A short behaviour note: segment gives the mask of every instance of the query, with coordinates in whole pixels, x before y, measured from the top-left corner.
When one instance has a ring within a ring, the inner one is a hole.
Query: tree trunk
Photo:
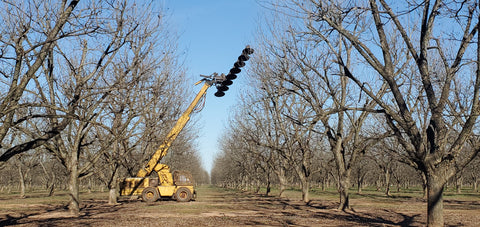
[[[357,192],[358,194],[362,194],[362,183],[363,185],[362,180],[363,182],[362,178],[358,178],[357,183]]]
[[[269,178],[267,178],[267,180],[266,191],[265,196],[269,196],[269,194],[271,191],[271,183]]]
[[[69,168],[69,191],[70,201],[68,206],[70,213],[74,214],[75,215],[79,215],[80,211],[79,204],[79,192],[78,171],[78,158],[77,153],[78,151],[74,152],[72,152],[71,157]]]
[[[422,183],[423,195],[423,199],[427,199],[427,187],[428,183],[427,182],[427,178],[425,173],[420,174],[422,175]]]
[[[18,167],[20,186],[20,197],[22,198],[26,198],[26,192],[25,177],[20,164],[19,163]]]
[[[242,178],[241,189],[243,191],[248,191],[249,186],[249,182],[248,181],[247,176],[245,176]]]
[[[309,195],[310,186],[309,177],[308,167],[305,163],[305,162],[300,165],[295,166],[295,171],[300,181],[302,193],[302,201],[307,204],[310,202]]]
[[[350,209],[349,202],[349,190],[350,180],[346,173],[342,173],[344,174],[340,174],[339,179],[339,188],[338,188],[340,199],[340,203],[338,207],[338,209],[344,211],[348,209]]]
[[[258,194],[260,190],[261,187],[260,180],[257,179],[255,185],[256,183],[255,188],[255,194]]]
[[[442,173],[438,173],[432,172],[434,173],[427,173],[427,226],[437,227],[438,226],[444,226],[443,205],[443,196],[444,186],[446,182],[445,176],[435,176]]]
[[[302,196],[302,201],[307,204],[310,202],[309,195],[309,190],[310,186],[308,178],[302,174],[301,173],[299,177],[301,182]]]
[[[385,188],[385,193],[387,197],[391,196],[390,189],[390,172],[388,168],[385,171],[385,180],[386,186],[385,184],[386,190]]]
[[[281,170],[275,172],[277,175],[279,182],[279,197],[283,197],[284,196],[284,192],[286,189],[287,181],[284,169],[282,168],[279,169]]]
[[[321,190],[324,192],[326,190],[327,178],[326,176],[322,178],[322,185]]]
[[[90,178],[88,181],[87,189],[87,193],[91,194],[92,192],[92,187],[93,189],[92,185],[92,181]]]
[[[40,162],[40,164],[45,175],[46,181],[46,188],[48,191],[49,192],[48,195],[50,197],[54,195],[55,183],[56,179],[56,175],[54,170],[52,170],[51,177],[47,170],[43,163],[44,162]]]
[[[48,196],[51,197],[54,195],[55,183],[53,180],[49,186],[48,191],[49,191]]]
[[[463,183],[463,177],[459,176],[461,177],[456,178],[456,182],[455,180],[456,186],[456,193],[459,194],[461,193],[461,191]]]
[[[377,191],[381,191],[381,178],[380,174],[375,182],[376,190]]]
[[[118,184],[118,180],[116,168],[112,176],[111,180],[108,184],[109,192],[109,200],[108,204],[113,205],[118,204],[117,190]]]
[[[308,180],[304,182],[302,182],[302,199],[304,203],[308,204],[310,201],[309,196],[309,192],[310,184]]]
[[[113,188],[109,189],[109,200],[108,204],[113,205],[117,204],[117,197],[116,188]]]
[[[117,190],[117,187],[115,186],[111,187],[109,187],[109,197],[108,204],[113,205],[118,204]]]

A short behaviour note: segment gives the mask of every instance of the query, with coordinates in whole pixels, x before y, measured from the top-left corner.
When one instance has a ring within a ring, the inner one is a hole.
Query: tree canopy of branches
[[[480,147],[477,134],[480,96],[480,52],[478,35],[480,6],[477,1],[388,1],[382,0],[356,1],[280,0],[262,3],[283,17],[276,17],[262,28],[255,60],[258,64],[251,73],[262,79],[263,85],[255,88],[277,87],[269,94],[278,96],[287,95],[297,95],[308,107],[309,118],[301,120],[290,115],[291,123],[301,125],[325,136],[335,159],[339,176],[339,192],[346,191],[341,187],[348,187],[351,169],[360,155],[384,137],[391,136],[399,146],[379,152],[384,152],[421,172],[425,180],[427,196],[427,226],[440,226],[444,225],[443,210],[443,190],[448,181],[472,161],[478,154]],[[365,131],[373,125],[385,125],[374,130]],[[348,193],[343,193],[344,200],[348,200]],[[382,165],[388,174],[390,167]]]
[[[65,1],[0,1],[0,20],[2,24],[0,39],[0,138],[0,165],[17,155],[36,152],[41,146],[57,158],[67,170],[70,200],[69,208],[72,213],[79,213],[79,179],[94,175],[98,176],[110,190],[110,203],[116,203],[116,186],[119,178],[127,176],[142,164],[153,152],[185,107],[184,97],[188,95],[189,89],[182,89],[188,81],[178,54],[177,37],[168,26],[164,10],[161,5],[153,1],[137,2],[124,0],[120,1],[99,0],[95,1]],[[184,149],[192,154],[186,162],[191,163],[191,170],[205,174],[193,147],[194,136],[191,141],[186,141],[178,150]],[[17,165],[22,177],[26,173],[23,166]]]
[[[1,87],[0,100],[0,147],[1,151],[0,160],[3,163],[15,155],[40,146],[50,139],[58,135],[73,119],[73,112],[79,100],[78,94],[74,93],[68,97],[60,97],[67,100],[68,105],[58,108],[52,113],[47,113],[46,108],[56,101],[48,99],[54,96],[53,78],[41,68],[49,66],[45,64],[48,57],[51,66],[51,55],[57,43],[64,39],[71,38],[83,34],[91,33],[97,28],[95,24],[81,22],[86,19],[82,15],[92,15],[94,10],[85,9],[84,14],[77,15],[74,11],[80,1],[73,1],[67,2],[66,0],[55,4],[39,1],[18,2],[14,1],[2,1],[0,6],[2,11],[0,20],[2,24],[0,40]],[[43,121],[42,130],[31,134],[27,120]],[[56,119],[58,124],[48,127],[46,122],[50,119]]]

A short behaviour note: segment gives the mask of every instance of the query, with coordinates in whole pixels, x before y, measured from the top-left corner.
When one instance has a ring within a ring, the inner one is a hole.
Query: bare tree
[[[153,2],[143,5],[137,5],[136,11],[128,13],[130,18],[135,18],[135,29],[131,31],[131,36],[128,41],[128,48],[123,48],[112,66],[112,74],[105,78],[106,87],[110,87],[108,96],[103,102],[101,119],[96,127],[97,137],[104,144],[112,144],[110,149],[103,150],[102,160],[95,166],[97,174],[107,186],[109,190],[109,203],[114,205],[117,201],[117,183],[119,178],[125,176],[122,171],[123,167],[131,165],[139,167],[139,160],[132,158],[143,142],[142,132],[153,130],[159,127],[149,128],[143,127],[148,119],[144,117],[158,109],[162,110],[156,116],[156,121],[160,122],[175,117],[169,115],[175,107],[169,107],[167,103],[163,103],[164,100],[178,100],[182,93],[177,92],[178,87],[184,84],[183,71],[177,61],[175,38],[174,33],[169,33],[168,28],[165,24],[163,12],[157,9]],[[161,132],[167,129],[156,129]]]
[[[1,67],[0,74],[4,77],[0,82],[1,89],[0,98],[0,162],[4,162],[16,155],[40,146],[60,133],[70,122],[72,118],[67,116],[71,114],[73,107],[78,100],[70,99],[70,107],[63,111],[63,114],[52,115],[44,112],[44,108],[52,104],[35,97],[41,96],[42,90],[37,90],[34,84],[38,81],[48,81],[48,75],[39,71],[44,64],[47,57],[56,44],[62,40],[83,33],[91,32],[91,27],[80,25],[81,17],[73,13],[79,1],[70,1],[64,0],[55,4],[43,1],[30,1],[26,2],[10,1],[1,1],[0,6],[1,10],[0,19],[2,23],[0,42],[0,61]],[[44,123],[51,119],[59,119],[64,119],[58,125],[34,134],[28,133],[24,136],[25,140],[17,141],[11,144],[4,143],[6,136],[12,133],[22,133],[29,130],[24,130],[24,121],[31,119],[38,119]],[[82,15],[90,15],[91,11],[85,10]],[[64,25],[69,22],[68,26]]]
[[[53,141],[49,142],[46,147],[59,158],[68,170],[69,174],[69,185],[71,198],[69,208],[72,213],[79,214],[79,186],[78,179],[90,174],[94,163],[102,156],[104,150],[108,149],[113,140],[109,140],[99,145],[93,133],[94,126],[99,125],[98,121],[107,111],[104,104],[116,86],[117,81],[113,81],[109,75],[119,73],[115,68],[113,63],[119,63],[119,59],[124,59],[120,51],[131,47],[128,45],[135,45],[138,37],[134,35],[136,31],[140,30],[142,21],[134,20],[135,12],[142,6],[125,1],[117,2],[97,4],[91,8],[96,14],[95,18],[85,18],[81,21],[87,24],[94,23],[96,28],[94,33],[69,39],[69,46],[59,42],[52,51],[49,63],[45,69],[45,74],[50,75],[49,85],[51,89],[50,96],[41,96],[50,101],[54,104],[46,108],[48,113],[52,113],[67,106],[71,106],[71,102],[66,102],[64,98],[77,100],[77,104],[73,105],[74,109],[71,113],[75,118],[67,127],[68,132],[55,137]],[[54,128],[61,124],[57,119],[53,119],[48,123]],[[88,162],[81,161],[84,157]],[[53,91],[59,92],[56,95]],[[130,68],[126,70],[134,70]]]
[[[333,64],[332,58],[338,55],[346,55],[345,64],[351,67],[353,59],[352,50],[353,46],[339,39],[326,45],[317,45],[317,39],[316,34],[305,31],[310,26],[305,27],[299,23],[297,19],[290,20],[288,14],[286,20],[284,15],[276,15],[272,23],[267,25],[269,33],[259,38],[259,45],[263,46],[264,52],[268,57],[256,58],[259,62],[257,68],[265,69],[261,72],[256,72],[265,84],[275,84],[274,93],[296,97],[305,107],[308,114],[303,119],[293,115],[287,116],[308,132],[314,132],[325,137],[338,169],[338,188],[340,200],[339,209],[344,210],[349,208],[349,189],[351,182],[351,172],[361,154],[379,138],[383,135],[381,133],[374,136],[368,134],[365,129],[372,110],[377,104],[373,99],[366,96],[356,95],[360,90],[348,78],[344,69]],[[385,94],[386,86],[384,83],[375,98],[380,99]],[[318,140],[319,145],[323,145],[324,140]],[[284,108],[288,109],[289,104],[295,103],[290,101]],[[302,130],[296,127],[296,131]]]
[[[379,145],[374,147],[370,149],[369,153],[369,157],[374,161],[383,174],[384,178],[385,194],[387,196],[391,196],[390,185],[391,187],[391,177],[393,173],[393,169],[396,161],[395,156],[393,156],[388,152],[383,151],[385,148],[384,144],[380,143]]]
[[[32,169],[39,164],[38,160],[35,158],[33,158],[31,154],[29,154],[25,153],[17,155],[14,159],[13,164],[17,170],[18,172],[20,187],[20,197],[22,198],[26,198],[26,192],[27,188],[26,183],[27,179],[32,177],[34,176],[31,176]]]
[[[306,118],[309,113],[304,104],[298,100],[295,96],[281,95],[286,94],[286,90],[273,86],[272,83],[265,83],[269,80],[265,77],[259,79],[256,87],[263,92],[253,89],[256,94],[251,96],[252,100],[245,100],[244,107],[237,115],[235,123],[230,124],[232,127],[239,128],[239,132],[234,133],[243,135],[241,140],[245,140],[243,148],[259,160],[264,160],[271,170],[277,175],[280,185],[280,195],[281,197],[287,183],[286,176],[287,166],[291,166],[301,184],[302,192],[302,199],[305,203],[309,202],[310,179],[312,172],[312,160],[317,142],[314,133],[301,125],[298,122]],[[272,75],[275,72],[267,72]]]
[[[480,178],[480,156],[478,156],[466,167],[465,174],[466,175],[465,177],[470,180],[472,187],[472,191],[474,192],[478,192],[478,185]]]
[[[60,168],[61,165],[55,157],[47,153],[46,149],[41,149],[41,151],[37,151],[36,157],[39,159],[39,165],[41,166],[42,172],[43,174],[41,178],[44,185],[48,192],[48,196],[53,196],[54,194],[57,183],[59,180],[60,175],[64,175]]]
[[[479,114],[480,68],[478,52],[478,2],[432,1],[395,2],[393,7],[384,0],[371,0],[366,3],[354,1],[341,2],[333,1],[304,1],[288,0],[281,4],[286,8],[293,9],[308,25],[308,32],[318,37],[318,43],[336,43],[340,38],[353,47],[355,59],[363,66],[363,71],[356,71],[344,61],[348,58],[345,52],[337,55],[335,60],[343,69],[347,77],[361,88],[362,92],[376,102],[383,113],[388,125],[402,146],[411,165],[418,169],[425,175],[427,186],[427,226],[443,226],[443,189],[448,180],[456,173],[455,163],[461,155],[463,161],[457,164],[461,166],[465,165],[477,155],[480,147],[464,148],[467,141],[471,139]],[[379,80],[388,84],[388,94],[383,98],[376,97],[380,89],[375,77],[365,75],[379,75]],[[441,24],[449,24],[448,28]]]
[[[378,176],[379,172],[378,168],[376,168],[375,162],[368,158],[368,156],[363,156],[357,163],[352,170],[352,177],[355,182],[357,188],[357,192],[358,194],[362,194],[362,189],[366,186],[368,186],[368,183],[372,181],[370,179],[374,176]]]
[[[234,134],[232,132],[224,133],[225,138],[220,142],[220,146],[222,151],[216,158],[214,162],[214,166],[212,169],[212,183],[224,187],[242,189],[246,189],[245,187],[247,183],[248,177],[252,174],[249,170],[250,161],[252,156],[250,155],[243,155],[242,153],[243,149],[235,138]]]
[[[286,102],[281,102],[281,97],[272,93],[270,89],[275,88],[261,82],[254,87],[261,87],[262,92],[243,99],[243,107],[236,114],[235,119],[239,119],[230,124],[233,129],[235,134],[243,135],[242,138],[244,144],[243,148],[251,155],[262,161],[266,166],[265,172],[268,173],[269,168],[277,177],[279,185],[279,197],[283,197],[288,183],[287,174],[291,166],[288,159],[282,156],[286,144],[282,142],[281,117],[281,111]]]

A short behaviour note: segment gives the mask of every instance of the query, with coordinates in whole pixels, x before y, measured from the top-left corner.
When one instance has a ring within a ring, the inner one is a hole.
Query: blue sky
[[[227,73],[246,45],[253,43],[255,30],[258,25],[257,21],[260,16],[261,7],[253,0],[164,0],[165,7],[170,15],[169,24],[180,34],[179,47],[187,51],[185,64],[188,76],[193,82],[200,78],[199,74],[209,75],[215,72],[220,73]],[[219,143],[230,113],[237,102],[243,86],[247,86],[244,79],[245,73],[241,72],[224,97],[218,98],[214,96],[216,89],[212,87],[208,90],[206,104],[201,113],[192,116],[192,121],[199,121],[202,127],[200,137],[198,141],[200,154],[203,164],[207,171],[211,169],[215,156],[219,151]],[[200,85],[191,90],[198,92]]]

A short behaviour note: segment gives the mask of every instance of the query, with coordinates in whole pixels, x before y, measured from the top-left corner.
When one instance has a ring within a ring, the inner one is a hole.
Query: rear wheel
[[[190,190],[188,188],[182,187],[180,188],[178,188],[175,194],[175,197],[178,202],[187,202],[191,200],[192,199],[192,195]]]
[[[159,193],[157,189],[153,187],[148,187],[144,189],[142,193],[142,200],[146,202],[153,202],[159,199]]]

